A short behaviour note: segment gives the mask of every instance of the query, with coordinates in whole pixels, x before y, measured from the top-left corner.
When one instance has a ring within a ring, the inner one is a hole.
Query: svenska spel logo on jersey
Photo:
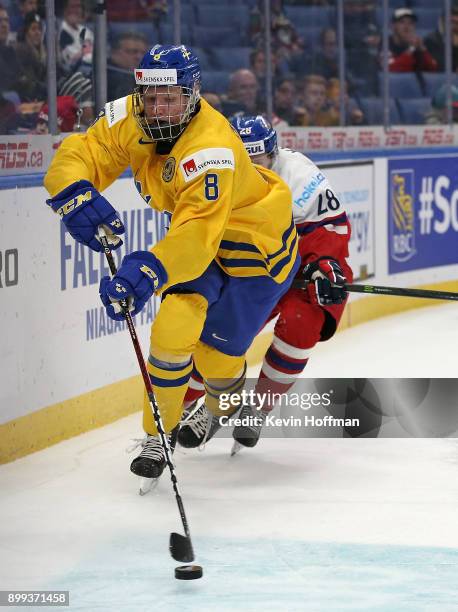
[[[185,182],[188,182],[203,174],[208,171],[219,169],[228,169],[233,171],[235,168],[234,154],[232,149],[224,148],[210,148],[203,149],[182,160],[180,166]]]
[[[391,259],[401,262],[407,261],[413,257],[416,253],[415,244],[415,211],[414,170],[397,170],[390,173],[390,199],[389,212],[390,216],[389,247]]]
[[[191,159],[183,163],[183,169],[187,177],[188,176],[189,176],[198,170],[194,159]]]

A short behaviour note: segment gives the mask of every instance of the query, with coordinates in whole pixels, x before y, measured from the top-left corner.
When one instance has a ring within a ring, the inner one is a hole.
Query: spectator
[[[293,59],[290,64],[291,71],[300,78],[308,74],[315,74],[320,75],[327,79],[338,77],[338,58],[337,35],[335,29],[331,28],[324,28],[320,35],[320,48],[312,54],[308,51]]]
[[[78,108],[78,124],[77,129],[89,127],[94,119],[94,105],[91,79],[85,76],[80,72],[75,72],[70,77],[63,75],[58,82],[58,96],[71,96],[75,98]]]
[[[339,124],[339,119],[334,110],[329,108],[327,97],[327,86],[326,79],[319,75],[309,75],[304,79],[303,96],[303,103],[305,110],[304,119],[302,125],[317,126],[330,126]]]
[[[145,6],[148,16],[155,21],[161,19],[167,15],[168,11],[168,0],[149,0],[146,2],[142,2]]]
[[[163,43],[164,36],[163,25],[166,20],[168,11],[168,0],[129,0],[127,3],[126,0],[110,0],[107,3],[107,11],[108,21],[139,22],[144,22],[149,23],[155,28],[151,38],[156,42]]]
[[[426,48],[437,63],[437,70],[441,72],[445,71],[445,46],[444,33],[445,27],[444,25],[445,17],[443,13],[439,19],[437,30],[425,37],[424,42]],[[458,1],[455,0],[451,8],[452,44],[452,69],[454,72],[458,72]]]
[[[250,65],[249,67],[258,79],[258,84],[265,80],[266,66],[266,55],[263,49],[256,49],[250,53],[249,61]],[[272,71],[274,76],[276,76],[277,66],[277,61],[274,53],[271,54]]]
[[[354,45],[346,50],[347,70],[347,74],[348,80],[351,86],[359,95],[368,96],[377,96],[379,93],[378,73],[380,68],[380,49],[382,37],[376,25],[372,23],[369,23],[359,45]]]
[[[46,99],[47,92],[46,83],[46,53],[43,41],[43,28],[42,21],[38,13],[33,12],[27,14],[24,19],[24,25],[22,29],[18,34],[18,42],[16,50],[18,63],[18,92],[23,102],[42,101]]]
[[[9,43],[10,25],[10,21],[6,9],[0,4],[0,73],[1,77],[0,82],[0,93],[16,90],[18,73],[17,58],[15,50]]]
[[[60,64],[63,69],[68,75],[76,69],[87,75],[91,74],[92,70],[93,34],[91,30],[84,25],[84,11],[80,0],[64,0],[63,11],[63,20],[58,33],[59,55]]]
[[[274,115],[272,119],[272,124],[278,129],[289,126],[303,125],[305,118],[305,109],[297,105],[297,94],[296,81],[290,77],[286,77],[279,81],[274,91]]]
[[[445,84],[436,92],[432,99],[432,108],[430,112],[426,114],[425,121],[426,124],[434,125],[447,123],[447,90]],[[452,97],[453,122],[458,124],[458,87],[453,85],[451,89]]]
[[[108,21],[142,21],[153,20],[154,23],[161,20],[167,15],[168,9],[168,4],[167,0],[129,0],[129,3],[124,0],[110,0],[107,3],[107,13]]]
[[[262,83],[263,79],[265,79],[266,65],[266,56],[264,50],[258,49],[251,52],[249,58],[250,68],[255,75],[258,80],[258,83]],[[274,56],[272,53],[272,70],[274,70]]]
[[[265,91],[266,71],[266,56],[264,50],[259,49],[251,52],[250,57],[250,68],[257,78],[259,87],[261,91]],[[280,78],[284,72],[286,66],[280,67],[276,57],[274,53],[271,54],[272,69],[273,77],[276,79]]]
[[[15,133],[18,123],[19,117],[17,113],[15,104],[8,99],[4,97],[2,92],[0,92],[0,135],[4,135],[11,134]]]
[[[350,50],[354,47],[360,47],[367,28],[367,23],[376,23],[376,10],[377,2],[374,0],[346,0],[343,2],[344,14],[345,48]]]
[[[107,67],[107,96],[110,101],[123,97],[131,93],[135,87],[134,70],[140,63],[148,48],[148,43],[145,37],[141,34],[133,32],[125,32],[117,37],[112,45],[111,52]]]
[[[14,35],[15,40],[17,35],[23,28],[25,16],[29,13],[34,12],[38,12],[38,0],[18,0],[18,2],[14,3],[14,9],[10,17],[10,28]]]
[[[75,126],[77,116],[78,106],[75,99],[71,96],[57,96],[57,116],[58,130],[65,133],[72,132]],[[48,106],[46,102],[39,111],[36,126],[34,133],[39,134],[45,134],[49,133],[48,122]]]
[[[238,112],[242,112],[247,114],[254,115],[258,114],[258,106],[257,97],[259,89],[258,81],[254,73],[248,69],[240,69],[230,74],[229,86],[227,94],[222,101],[223,114],[228,117]]]
[[[323,76],[327,79],[333,78],[337,78],[338,74],[338,53],[337,34],[335,28],[326,28],[321,32],[320,39],[321,49],[313,55],[310,63],[314,74],[319,74]]]
[[[264,27],[264,4],[263,0],[258,0],[257,4],[252,9],[249,16],[248,39],[256,48],[261,48],[262,46]],[[282,0],[272,0],[270,7],[271,11],[271,23],[283,12]]]
[[[281,62],[289,62],[302,53],[304,48],[303,40],[298,34],[292,23],[284,15],[280,15],[272,24],[272,46],[278,61]]]
[[[418,35],[416,31],[417,16],[410,8],[399,8],[394,11],[392,19],[392,34],[389,40],[389,71],[397,72],[437,71],[438,64],[426,48],[422,40]]]
[[[0,82],[0,134],[9,134],[14,133],[17,127],[19,118],[17,111],[20,101],[18,94],[16,90],[18,73],[17,58],[14,48],[9,44],[10,26],[10,21],[6,10],[0,3],[0,73],[1,77]]]
[[[327,98],[329,107],[328,109],[331,116],[335,117],[337,124],[340,123],[340,83],[339,79],[333,78],[327,82]],[[345,120],[348,125],[361,125],[364,120],[364,115],[354,99],[349,97],[347,83],[345,83]]]
[[[38,114],[43,103],[43,101],[36,101],[22,102],[18,107],[17,123],[15,133],[24,134],[33,132]]]
[[[271,45],[278,62],[288,62],[303,51],[303,43],[294,26],[285,15],[283,11],[283,0],[271,0]],[[248,37],[257,49],[262,49],[264,46],[264,34],[265,30],[264,21],[264,0],[258,0],[257,4],[252,10],[250,14],[250,21]]]

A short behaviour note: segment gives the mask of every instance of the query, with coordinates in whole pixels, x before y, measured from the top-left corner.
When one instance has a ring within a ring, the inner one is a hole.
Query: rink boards
[[[0,178],[0,276],[2,347],[0,358],[0,462],[6,462],[87,430],[106,424],[141,408],[142,389],[134,353],[123,325],[107,319],[98,297],[99,279],[108,273],[103,257],[77,245],[65,231],[45,202],[47,195],[41,184],[42,174]],[[433,154],[411,157],[369,159],[365,161],[321,163],[351,219],[352,231],[350,262],[357,278],[373,283],[406,287],[427,287],[458,291],[458,156]],[[120,212],[127,227],[126,243],[117,254],[117,264],[127,251],[149,248],[164,235],[163,218],[143,203],[130,178],[121,178],[104,193]],[[353,296],[344,316],[342,328],[399,311],[425,305],[425,301],[399,298]],[[149,329],[158,307],[158,301],[154,299],[136,320],[137,329],[144,351],[148,348]],[[250,350],[249,363],[259,362],[270,338],[265,334],[257,339]]]

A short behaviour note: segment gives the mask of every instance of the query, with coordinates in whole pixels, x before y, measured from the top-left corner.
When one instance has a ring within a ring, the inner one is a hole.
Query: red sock
[[[186,409],[190,406],[196,401],[205,395],[205,388],[204,384],[203,379],[194,366],[189,382],[189,385],[184,398],[183,408]]]
[[[272,410],[275,402],[274,394],[284,394],[292,387],[304,369],[309,359],[310,349],[301,349],[288,344],[274,336],[274,341],[266,353],[261,371],[256,385],[255,392],[263,394],[266,398],[263,407],[263,411],[268,412]]]

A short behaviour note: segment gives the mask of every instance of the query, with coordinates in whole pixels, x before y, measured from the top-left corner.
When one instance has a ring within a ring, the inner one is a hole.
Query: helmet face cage
[[[182,133],[189,122],[200,97],[197,83],[192,89],[188,87],[172,85],[163,86],[151,85],[138,87],[134,92],[134,114],[138,124],[147,138],[157,141],[174,139]],[[152,94],[155,101],[152,112],[148,113],[148,103],[145,110],[145,94]]]
[[[259,155],[266,155],[270,158],[274,159],[278,152],[277,137],[276,133],[271,124],[263,116],[259,115],[250,117],[244,116],[237,116],[232,119],[231,123],[241,138],[250,157],[255,157]]]
[[[133,91],[134,115],[139,126],[147,138],[157,141],[174,139],[182,133],[191,119],[200,98],[200,69],[197,57],[183,45],[179,46],[165,45],[157,45],[147,52],[135,73],[137,88]]]

